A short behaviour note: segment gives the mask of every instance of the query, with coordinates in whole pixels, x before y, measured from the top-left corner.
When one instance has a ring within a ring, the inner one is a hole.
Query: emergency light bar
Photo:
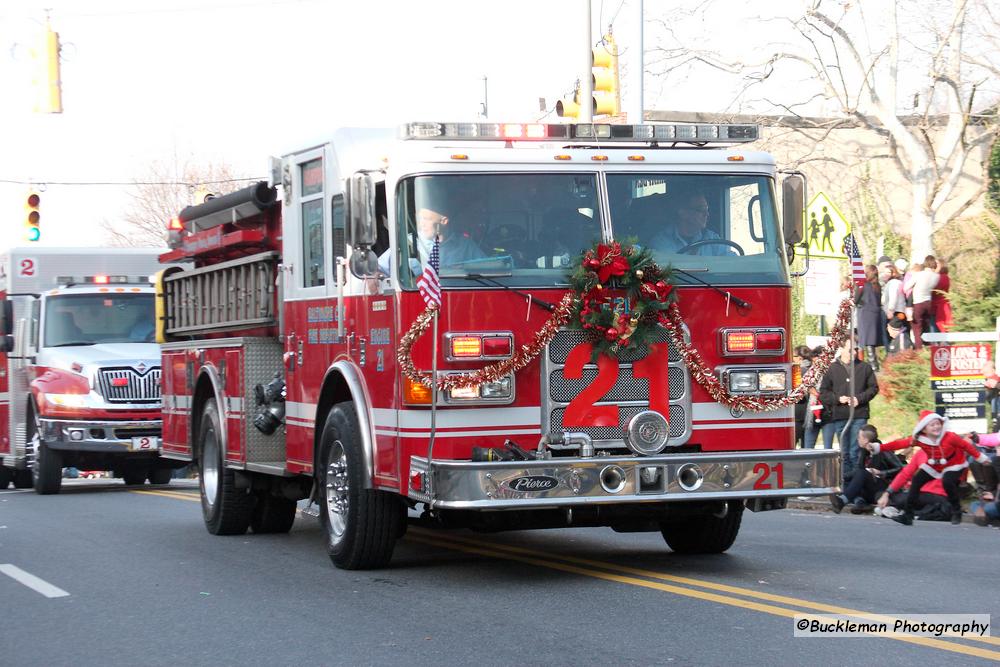
[[[92,284],[100,285],[123,284],[148,284],[150,281],[149,276],[106,275],[100,273],[99,275],[79,276],[57,276],[54,282],[58,285],[69,285]]]
[[[414,122],[401,126],[401,138],[407,140],[445,139],[452,140],[553,141],[553,140],[587,142],[603,141],[616,142],[688,142],[701,144],[718,143],[743,143],[757,140],[760,128],[754,124],[674,124],[640,125],[584,124],[460,123]]]

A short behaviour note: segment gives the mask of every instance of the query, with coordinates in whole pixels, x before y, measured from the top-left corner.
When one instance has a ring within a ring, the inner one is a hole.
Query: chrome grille
[[[567,405],[594,383],[599,371],[595,364],[585,364],[579,379],[566,379],[563,374],[563,367],[573,348],[587,340],[587,335],[583,330],[565,329],[558,332],[548,346],[543,359],[542,378],[542,432],[552,432],[565,430],[586,432],[599,446],[609,448],[624,447],[624,431],[630,419],[639,412],[649,409],[649,380],[633,376],[633,363],[647,356],[645,351],[624,355],[617,359],[618,375],[614,384],[594,405],[618,405],[619,422],[617,426],[585,427],[572,426],[564,428],[562,421]],[[690,381],[686,367],[675,347],[671,343],[668,349],[667,380],[668,402],[669,446],[677,446],[686,443],[691,433],[691,408]],[[667,332],[659,328],[655,342],[669,342]]]
[[[581,343],[586,341],[588,334],[582,330],[576,329],[565,329],[558,332],[549,344],[548,355],[549,361],[554,364],[564,364],[571,350]],[[636,351],[619,356],[620,363],[631,363],[646,356],[646,351]],[[658,328],[653,342],[669,342],[668,332],[662,328]],[[670,362],[676,362],[680,360],[680,355],[672,343],[669,346],[669,353],[668,357]]]
[[[157,366],[142,374],[131,368],[119,368],[101,369],[98,374],[99,387],[106,401],[110,403],[159,403],[161,399],[161,389],[160,385],[161,371]],[[126,379],[128,383],[123,386],[114,386],[112,381]]]
[[[560,368],[549,375],[549,391],[551,400],[562,403],[568,403],[591,383],[597,375],[597,368],[585,366],[580,379],[565,379]],[[615,385],[602,397],[601,402],[609,402],[648,401],[648,381],[644,378],[636,378],[625,368],[621,368]],[[679,367],[668,367],[669,400],[677,400],[683,396],[685,389],[684,370]]]
[[[623,434],[623,428],[633,416],[647,409],[647,406],[620,406],[619,411],[619,420],[623,427],[563,427],[562,422],[564,408],[558,408],[552,411],[550,421],[550,429],[555,430],[562,430],[587,433],[594,441],[622,440],[621,446],[624,447]],[[669,438],[679,438],[686,432],[686,411],[683,406],[675,404],[670,406],[668,421]]]

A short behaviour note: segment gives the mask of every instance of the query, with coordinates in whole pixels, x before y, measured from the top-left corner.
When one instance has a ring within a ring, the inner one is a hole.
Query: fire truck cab
[[[758,130],[748,125],[536,125],[481,123],[411,123],[398,130],[340,130],[329,139],[272,159],[270,180],[180,212],[165,261],[193,262],[194,269],[161,274],[164,414],[163,455],[200,465],[203,519],[212,534],[288,531],[300,498],[317,503],[330,557],[339,568],[380,567],[388,562],[414,508],[428,524],[490,530],[605,525],[619,531],[660,531],[672,550],[721,553],[733,544],[745,509],[782,509],[790,496],[830,494],[841,484],[837,452],[794,450],[793,407],[767,412],[733,410],[714,401],[691,373],[664,329],[646,353],[591,358],[584,330],[564,327],[540,350],[531,345],[568,289],[568,278],[584,250],[603,240],[632,238],[673,269],[686,336],[730,393],[782,397],[792,388],[789,245],[801,238],[804,179],[790,175],[781,185],[771,156],[744,148]],[[467,373],[516,356],[531,357],[522,368],[438,393],[402,372],[409,359],[420,372]],[[441,304],[435,329],[415,338],[412,328],[427,306],[417,283],[433,252],[438,253]],[[609,305],[629,309],[610,284]]]
[[[169,484],[172,469],[184,464],[158,457],[161,426],[160,403],[160,354],[155,339],[154,291],[149,277],[161,268],[157,259],[162,249],[29,247],[11,249],[0,257],[0,407],[0,489],[12,482],[19,488],[34,487],[39,494],[59,493],[64,467],[110,471],[130,484]]]

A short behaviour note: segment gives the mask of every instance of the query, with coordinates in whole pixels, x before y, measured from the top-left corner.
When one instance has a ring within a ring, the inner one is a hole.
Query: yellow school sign
[[[843,249],[844,238],[851,232],[851,225],[839,210],[825,194],[821,192],[815,195],[806,209],[805,234],[803,245],[808,244],[810,256],[815,257],[835,259],[846,259]]]

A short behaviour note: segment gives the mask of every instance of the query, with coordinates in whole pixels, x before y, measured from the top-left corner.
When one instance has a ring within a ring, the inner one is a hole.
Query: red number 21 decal
[[[756,464],[753,469],[753,473],[757,478],[754,483],[753,490],[769,490],[773,488],[780,489],[784,488],[783,481],[783,464],[779,463],[772,467],[765,463],[761,462]],[[768,481],[773,471],[776,483],[774,487]]]
[[[606,355],[599,355],[597,362],[598,372],[593,381],[570,402],[566,409],[563,419],[563,426],[582,426],[587,427],[620,425],[618,405],[595,405],[616,383],[620,374],[617,360]],[[668,377],[665,371],[668,365],[668,343],[657,343],[652,346],[648,355],[633,365],[633,376],[647,380],[649,391],[649,408],[667,417],[669,413],[669,394]],[[584,366],[591,358],[592,344],[586,343],[576,346],[568,356],[562,372],[566,379],[581,379]]]
[[[570,402],[565,411],[563,418],[563,426],[609,426],[614,427],[619,425],[619,411],[617,405],[607,405],[599,406],[593,405],[599,400],[614,386],[617,381],[619,372],[617,360],[603,354],[598,356],[598,372],[593,381]],[[576,346],[569,354],[562,372],[566,379],[581,379],[584,366],[590,359],[592,352],[592,344],[587,343]]]

